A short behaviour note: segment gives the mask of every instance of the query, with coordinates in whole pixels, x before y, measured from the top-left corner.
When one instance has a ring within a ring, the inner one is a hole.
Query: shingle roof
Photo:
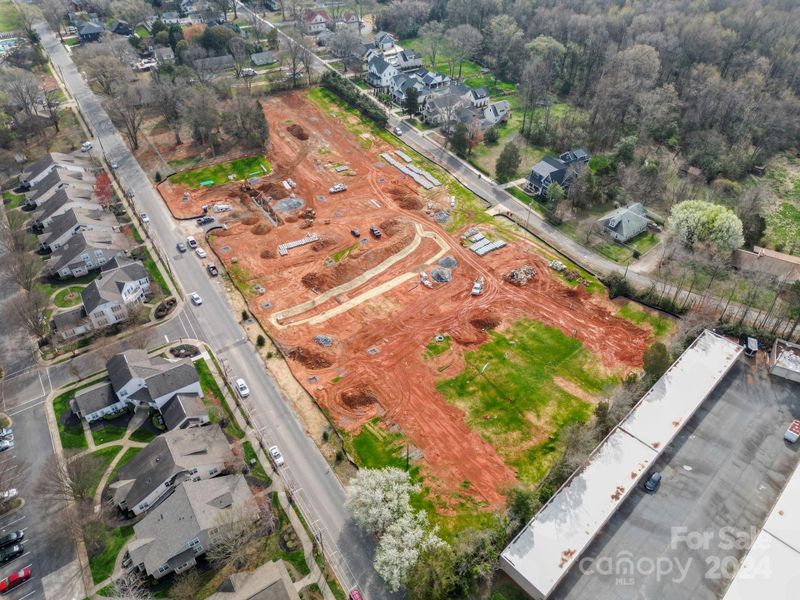
[[[261,565],[255,571],[235,573],[227,577],[219,587],[207,600],[299,600],[299,596],[282,561],[276,560]]]
[[[236,518],[244,512],[255,519],[256,511],[253,497],[242,475],[231,475],[197,482],[187,481],[178,487],[175,492],[142,520],[134,526],[135,538],[128,547],[134,564],[144,564],[147,572],[152,573],[176,556],[185,552],[188,542],[215,527],[227,518]]]
[[[208,413],[201,397],[195,394],[175,394],[164,406],[161,411],[164,422],[168,429],[172,430],[179,426],[186,418],[192,418],[197,419],[207,417]]]
[[[104,26],[88,21],[83,24],[78,28],[78,32],[81,36],[97,34],[104,32]]]
[[[122,290],[127,283],[140,280],[148,277],[146,269],[140,262],[132,261],[109,270],[102,269],[101,276],[94,280],[85,288],[81,292],[82,303],[87,313],[91,313],[104,303],[111,302],[122,303]]]
[[[107,365],[110,379],[115,390],[119,391],[133,378],[142,378],[152,398],[158,398],[187,386],[198,381],[197,373],[189,358],[178,361],[169,361],[159,357],[149,358],[144,350],[134,349],[116,355],[109,360]]]
[[[73,402],[79,409],[83,416],[93,413],[106,407],[117,403],[118,399],[109,383],[105,382],[76,393]]]
[[[23,179],[30,179],[35,177],[45,170],[55,165],[62,164],[77,165],[87,169],[91,169],[91,163],[87,158],[79,154],[71,154],[56,152],[50,152],[38,160],[24,167],[21,174]]]
[[[86,314],[82,306],[77,306],[75,308],[55,314],[51,320],[51,328],[63,332],[70,330],[84,323],[86,319]]]
[[[551,156],[545,156],[533,167],[533,171],[538,175],[541,175],[543,178],[566,168],[566,165],[558,159]]]
[[[378,75],[382,75],[388,68],[393,68],[391,64],[386,61],[382,56],[374,56],[369,62],[368,66],[369,70],[374,72]]]
[[[269,51],[260,52],[251,54],[250,58],[254,65],[259,66],[264,66],[272,64],[276,62],[276,60],[274,52]]]
[[[87,249],[98,249],[121,252],[128,248],[129,244],[122,234],[91,231],[85,231],[72,236],[65,245],[60,248],[58,252],[54,253],[47,265],[51,272],[56,272],[69,265],[83,252]]]
[[[232,454],[226,437],[218,425],[212,425],[207,427],[186,429],[177,429],[164,433],[151,442],[119,470],[117,480],[111,485],[114,491],[114,501],[118,503],[125,499],[128,507],[136,506],[166,480],[182,474],[187,475],[192,468],[205,465],[224,464],[232,459]]]
[[[72,207],[53,217],[52,221],[39,236],[39,243],[48,244],[51,240],[55,240],[71,230],[78,228],[89,230],[109,231],[118,226],[116,219],[109,213],[102,211],[99,207],[92,209],[77,207]]]
[[[629,206],[619,208],[605,215],[599,220],[607,228],[616,232],[625,240],[629,239],[633,235],[639,233],[643,227],[646,227],[649,220],[646,215],[646,210],[641,203],[635,203]]]

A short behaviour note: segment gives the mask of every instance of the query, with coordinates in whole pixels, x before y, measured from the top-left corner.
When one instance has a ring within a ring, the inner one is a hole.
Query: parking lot
[[[742,357],[658,461],[655,467],[664,477],[656,494],[634,491],[557,588],[552,598],[575,600],[628,599],[700,600],[720,598],[782,489],[800,459],[800,447],[785,443],[782,435],[793,418],[800,418],[800,385],[767,374],[763,353],[757,362]]]

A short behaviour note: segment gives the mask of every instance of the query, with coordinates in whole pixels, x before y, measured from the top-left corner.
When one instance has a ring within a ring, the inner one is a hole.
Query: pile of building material
[[[290,249],[305,245],[319,240],[319,237],[315,233],[311,233],[301,239],[279,245],[278,249],[280,256],[286,256]]]
[[[322,335],[318,335],[313,338],[315,342],[321,346],[325,347],[329,347],[333,345],[333,340],[330,336]]]
[[[471,239],[471,238],[480,234],[480,231],[476,228],[471,228],[462,235],[462,239]],[[477,241],[475,240],[470,240],[473,241]]]
[[[450,269],[444,268],[436,268],[431,271],[431,278],[439,283],[447,283],[451,281],[452,277],[452,273]]]
[[[556,260],[552,260],[548,262],[548,266],[552,269],[558,272],[561,272],[567,269],[566,265],[560,261]]]
[[[501,248],[505,246],[506,242],[500,240],[492,242],[477,249],[475,252],[478,256],[484,256],[489,253]]]
[[[402,151],[400,150],[395,150],[395,153],[402,159],[407,163],[411,163],[412,162],[412,158],[410,157]]]
[[[480,256],[483,256],[493,251],[503,247],[507,244],[502,240],[492,241],[487,238],[482,233],[476,233],[467,238],[471,243],[467,248]]]
[[[441,185],[441,182],[429,173],[426,171],[412,164],[408,164],[407,166],[410,170],[419,175],[425,178],[431,182],[435,188]]]
[[[535,277],[537,272],[532,266],[524,265],[509,272],[504,275],[504,279],[510,283],[519,287],[526,285],[529,281]]]
[[[434,186],[430,181],[421,175],[413,171],[393,158],[389,153],[381,153],[380,157],[406,175],[407,175],[413,179],[426,190],[432,189]]]
[[[456,267],[458,263],[456,259],[452,256],[447,255],[449,256],[445,256],[438,261],[438,265],[442,267],[451,269]]]

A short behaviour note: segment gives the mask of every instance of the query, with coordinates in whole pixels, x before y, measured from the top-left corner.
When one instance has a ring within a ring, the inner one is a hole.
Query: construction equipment
[[[471,292],[471,296],[477,296],[481,295],[483,291],[484,281],[482,277],[479,277],[474,283]]]

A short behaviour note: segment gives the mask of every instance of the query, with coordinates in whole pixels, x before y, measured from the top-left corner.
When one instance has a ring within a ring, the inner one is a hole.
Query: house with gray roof
[[[402,50],[388,61],[401,71],[405,71],[422,68],[423,66],[422,57],[413,51],[411,50]]]
[[[618,242],[625,243],[647,230],[648,226],[651,221],[648,217],[645,207],[640,203],[635,203],[628,206],[618,208],[600,218],[598,222],[602,227],[602,232],[612,239]]]
[[[511,105],[507,100],[489,104],[483,109],[481,115],[481,128],[485,130],[491,127],[508,121],[511,111]]]
[[[92,326],[88,319],[82,306],[78,306],[73,308],[57,312],[53,316],[50,322],[50,328],[51,334],[62,340],[66,340],[83,335],[92,330]]]
[[[57,152],[50,152],[38,160],[24,166],[20,175],[19,179],[22,186],[33,188],[55,168],[76,172],[81,172],[90,170],[92,166],[89,158],[85,155],[77,153],[69,154]]]
[[[120,231],[120,226],[113,214],[104,211],[98,206],[94,208],[83,208],[73,207],[51,218],[47,225],[39,229],[38,239],[41,252],[51,253],[56,251],[65,244],[76,234],[83,231],[94,231],[110,233]]]
[[[399,73],[398,69],[385,60],[382,56],[376,56],[369,61],[367,66],[366,79],[367,83],[372,86],[378,88],[387,88],[390,84],[393,78]]]
[[[102,24],[99,24],[91,21],[87,21],[78,26],[78,34],[82,42],[91,42],[98,41],[105,29]]]
[[[270,51],[264,51],[262,52],[254,53],[250,55],[251,61],[255,66],[260,67],[271,65],[277,62],[277,60],[274,52]]]
[[[65,193],[70,199],[93,200],[95,181],[95,176],[87,172],[77,173],[56,169],[40,182],[40,184],[27,194],[25,205],[32,209],[47,207],[52,201],[63,198]],[[64,194],[59,195],[60,191]]]
[[[161,357],[150,358],[144,350],[134,349],[116,355],[109,360],[107,365],[109,378],[118,396],[137,406],[149,406],[160,411],[166,402],[176,394],[194,394],[203,396],[197,372],[190,359],[171,361]]]
[[[84,418],[89,422],[97,420],[106,416],[115,415],[125,411],[128,407],[126,402],[118,398],[109,382],[103,382],[96,385],[77,392],[74,397],[69,403],[74,414]]]
[[[201,397],[193,394],[176,394],[165,403],[162,409],[162,417],[166,426],[169,430],[204,426],[210,423],[210,419],[204,403]]]
[[[160,65],[165,64],[173,64],[175,61],[175,56],[174,52],[172,48],[168,46],[162,47],[156,47],[154,50],[154,54],[155,58]]]
[[[149,276],[143,264],[124,257],[117,257],[102,267],[100,276],[94,280],[81,291],[82,307],[93,329],[100,329],[128,319],[134,307],[140,306],[145,300],[150,291],[150,283]]]
[[[227,439],[218,424],[206,427],[175,429],[158,436],[119,470],[116,480],[109,485],[114,503],[120,510],[138,515],[153,507],[171,493],[184,481],[197,481],[209,479],[223,474],[235,459]]]
[[[170,573],[180,573],[194,566],[198,556],[203,555],[212,542],[214,530],[222,524],[245,519],[253,521],[258,519],[258,508],[243,475],[229,475],[222,477],[199,481],[185,481],[171,495],[134,527],[134,538],[128,545],[128,551],[133,564],[139,571],[158,579]]]
[[[557,183],[567,190],[577,173],[577,169],[589,161],[589,154],[582,148],[563,153],[559,158],[548,155],[544,156],[541,161],[533,167],[527,179],[526,190],[538,196],[544,196],[552,183]]]
[[[80,277],[87,274],[92,270],[98,269],[107,262],[113,258],[128,251],[130,244],[129,240],[121,233],[90,230],[76,233],[62,246],[50,256],[45,268],[49,274],[64,279],[72,277]]]
[[[235,573],[227,577],[218,588],[207,600],[299,600],[299,596],[282,560],[274,560],[260,566],[255,571]]]

